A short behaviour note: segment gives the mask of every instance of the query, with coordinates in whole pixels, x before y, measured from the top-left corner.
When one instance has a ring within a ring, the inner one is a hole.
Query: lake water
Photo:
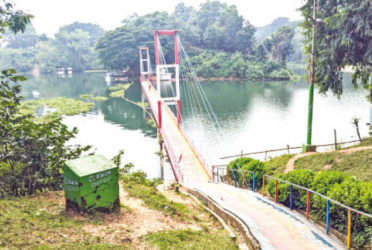
[[[202,86],[211,105],[221,125],[223,131],[221,136],[213,136],[212,127],[183,112],[184,123],[188,126],[190,135],[199,138],[214,163],[222,163],[217,158],[227,155],[258,151],[279,148],[284,148],[288,145],[293,146],[301,146],[306,140],[308,85],[304,79],[292,82],[285,82],[267,81],[263,82],[241,81],[202,82]],[[118,153],[119,149],[124,149],[125,155],[123,159],[125,163],[133,162],[136,169],[140,169],[146,172],[149,177],[158,177],[160,161],[155,152],[159,150],[156,130],[147,124],[141,109],[119,98],[110,98],[109,100],[97,103],[93,110],[85,114],[65,117],[63,121],[70,127],[77,127],[80,134],[70,143],[86,145],[93,145],[97,152],[110,158]],[[330,93],[326,96],[316,93],[314,99],[313,144],[333,143],[334,139],[333,130],[337,130],[338,141],[347,141],[357,139],[355,129],[351,123],[353,117],[361,118],[360,129],[362,136],[368,136],[368,128],[365,124],[370,120],[370,104],[365,100],[366,91],[362,89],[355,90],[350,83],[350,75],[345,75],[344,95],[339,100]],[[23,83],[23,93],[28,100],[36,97],[31,92],[40,92],[39,98],[46,98],[63,96],[78,99],[81,94],[92,94],[96,96],[108,96],[108,91],[104,73],[83,73],[75,75],[71,78],[59,78],[53,75],[42,75],[36,78],[29,75],[29,80]],[[126,97],[136,101],[141,101],[141,92],[139,83],[135,83],[126,93]],[[170,177],[171,171],[167,167],[165,175]],[[202,124],[197,127],[189,125],[197,123]],[[264,155],[256,155],[261,160]]]

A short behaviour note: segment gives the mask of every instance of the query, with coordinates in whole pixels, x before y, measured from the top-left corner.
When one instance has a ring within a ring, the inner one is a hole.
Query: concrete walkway
[[[225,209],[237,215],[248,225],[251,232],[258,241],[262,249],[345,249],[345,246],[335,238],[325,234],[324,230],[316,225],[308,221],[301,215],[279,204],[273,202],[252,191],[240,189],[224,184],[207,183],[193,187],[208,196]]]

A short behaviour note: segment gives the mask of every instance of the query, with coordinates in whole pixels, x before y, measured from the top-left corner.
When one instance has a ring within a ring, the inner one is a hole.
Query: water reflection
[[[211,158],[215,159],[221,156],[240,153],[240,151],[249,152],[292,146],[300,146],[305,142],[306,134],[308,91],[308,83],[303,79],[292,82],[267,81],[263,82],[241,81],[202,82],[202,86],[211,105],[223,128],[223,134],[220,138],[209,124],[200,117],[194,117],[184,100],[182,114],[185,124],[190,130],[190,134],[200,139],[203,145],[210,153]],[[80,131],[76,142],[83,144],[91,144],[97,148],[97,152],[101,152],[109,157],[117,153],[119,149],[124,149],[126,153],[124,159],[132,162],[139,168],[145,170],[152,177],[158,176],[159,160],[155,153],[158,149],[156,134],[156,130],[150,127],[143,118],[142,109],[116,97],[96,104],[94,109],[87,114],[64,118],[65,122],[70,126],[77,126]],[[350,80],[350,75],[346,74],[344,78],[345,85],[344,94],[340,100],[331,94],[326,96],[315,93],[314,106],[313,141],[316,145],[333,141],[333,129],[337,129],[338,141],[344,141],[356,138],[355,128],[351,125],[350,120],[354,117],[362,118],[361,134],[365,137],[368,133],[368,128],[364,124],[369,121],[370,105],[365,99],[366,92],[362,89],[354,90]],[[40,93],[39,98],[57,97],[62,96],[76,98],[83,94],[92,94],[96,96],[108,96],[104,73],[86,74],[74,74],[72,78],[60,78],[42,75],[38,78],[31,78],[23,84],[24,95],[28,98],[33,99],[32,90]],[[141,91],[139,83],[135,83],[126,93],[126,97],[136,101],[141,101]]]

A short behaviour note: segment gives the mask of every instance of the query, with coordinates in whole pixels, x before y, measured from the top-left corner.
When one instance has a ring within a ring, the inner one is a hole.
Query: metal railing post
[[[253,180],[252,187],[252,191],[255,192],[255,174],[253,171]]]
[[[293,210],[293,187],[294,186],[290,185],[290,210]]]

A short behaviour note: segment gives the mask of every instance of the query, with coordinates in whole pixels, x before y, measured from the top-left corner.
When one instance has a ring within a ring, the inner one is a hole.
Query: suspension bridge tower
[[[180,73],[179,60],[178,37],[178,30],[162,30],[160,31],[154,31],[155,51],[156,75],[156,88],[160,101],[164,104],[168,106],[176,106],[177,119],[178,127],[181,122],[181,113],[180,90],[180,81],[179,77]],[[150,81],[151,71],[151,65],[148,47],[140,47],[140,59],[141,81],[148,80]],[[159,36],[173,36],[174,44],[174,64],[167,64],[165,60],[162,48],[160,44]],[[158,124],[161,128],[161,122]],[[160,121],[161,121],[161,117],[159,117]]]

